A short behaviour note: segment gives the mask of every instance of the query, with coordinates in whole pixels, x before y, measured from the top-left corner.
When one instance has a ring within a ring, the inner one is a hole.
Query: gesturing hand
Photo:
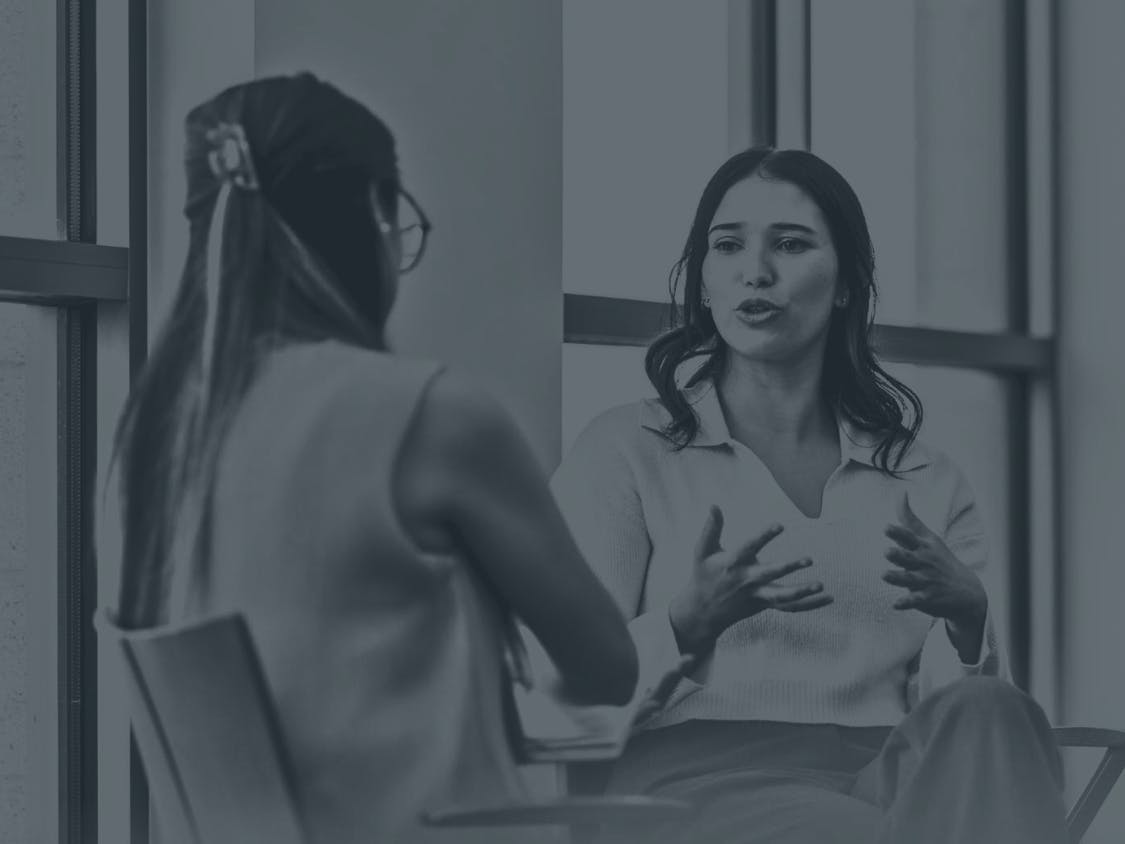
[[[900,524],[889,524],[884,533],[897,544],[886,552],[885,557],[899,568],[888,570],[882,577],[887,583],[907,589],[908,593],[893,604],[896,609],[917,609],[934,617],[945,619],[951,640],[965,662],[975,662],[981,639],[987,611],[987,595],[978,577],[950,551],[942,539],[914,513],[904,492],[899,509]]]
[[[675,689],[683,677],[692,670],[698,658],[690,655],[682,657],[674,668],[665,673],[655,686],[646,692],[644,697],[633,714],[631,725],[631,730],[636,731],[647,721],[663,709]]]
[[[767,609],[794,612],[813,610],[832,603],[832,596],[823,593],[823,585],[815,582],[786,586],[774,583],[784,576],[812,565],[812,561],[806,558],[775,565],[765,565],[758,560],[757,554],[784,529],[779,525],[771,526],[736,549],[726,551],[719,544],[724,519],[718,507],[712,506],[695,549],[692,576],[688,585],[673,602],[670,608],[670,618],[682,652],[698,654],[709,649],[721,633],[733,624]]]

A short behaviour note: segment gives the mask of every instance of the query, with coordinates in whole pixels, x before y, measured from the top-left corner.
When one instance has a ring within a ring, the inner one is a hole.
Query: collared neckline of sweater
[[[735,443],[720,404],[717,390],[712,380],[706,379],[684,390],[684,395],[695,411],[699,420],[699,431],[687,448],[706,448],[722,446],[731,446]],[[879,435],[860,430],[842,417],[837,417],[837,423],[842,464],[851,461],[876,468],[880,468],[875,456],[880,440]],[[661,435],[673,418],[660,399],[650,398],[640,402],[640,425]],[[934,462],[935,456],[925,444],[917,440],[907,449],[896,469],[901,472],[924,468]]]

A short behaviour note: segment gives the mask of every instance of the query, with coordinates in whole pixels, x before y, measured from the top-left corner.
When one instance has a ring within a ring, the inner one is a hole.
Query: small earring
[[[849,298],[846,294],[837,300],[836,303],[837,306],[842,308],[848,306]]]
[[[701,299],[703,306],[709,308],[711,304],[711,300],[708,294],[703,294]]]

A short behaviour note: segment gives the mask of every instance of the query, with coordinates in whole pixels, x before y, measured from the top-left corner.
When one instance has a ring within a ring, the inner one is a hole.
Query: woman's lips
[[[759,326],[767,323],[777,318],[781,313],[781,309],[777,307],[769,307],[756,310],[737,309],[735,313],[738,318],[745,323],[751,326]]]

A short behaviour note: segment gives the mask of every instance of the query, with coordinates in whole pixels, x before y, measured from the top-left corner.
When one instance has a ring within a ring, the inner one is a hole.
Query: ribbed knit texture
[[[841,424],[842,462],[825,487],[820,517],[805,517],[778,486],[767,468],[747,447],[731,439],[713,390],[708,386],[692,394],[703,426],[695,444],[677,453],[658,432],[668,414],[653,400],[615,408],[591,421],[566,456],[551,482],[557,499],[586,558],[626,613],[642,661],[641,693],[677,661],[679,655],[667,608],[690,578],[694,549],[710,505],[717,504],[724,512],[723,546],[731,549],[776,521],[786,528],[759,556],[764,563],[811,557],[815,565],[781,582],[822,581],[835,603],[815,611],[792,614],[769,610],[731,626],[719,639],[711,657],[677,688],[664,711],[647,726],[661,726],[693,719],[752,719],[865,726],[897,724],[920,695],[969,674],[1008,675],[990,611],[978,663],[962,665],[942,623],[919,611],[894,609],[892,603],[906,593],[880,577],[893,566],[883,556],[892,543],[883,533],[908,489],[913,510],[975,571],[986,565],[987,547],[978,508],[962,473],[945,455],[918,442],[906,456],[900,480],[880,472],[872,463],[873,444]]]

